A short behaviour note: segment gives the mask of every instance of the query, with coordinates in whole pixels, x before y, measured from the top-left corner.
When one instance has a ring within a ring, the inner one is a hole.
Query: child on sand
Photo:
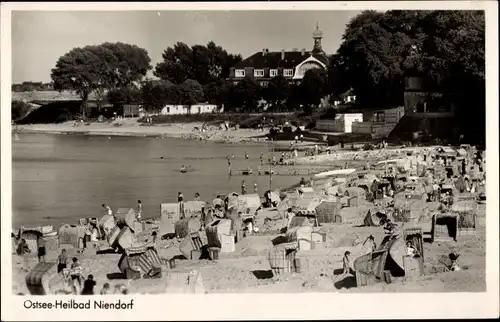
[[[342,273],[339,277],[338,279],[344,278],[348,276],[349,275],[351,271],[350,266],[350,259],[349,257],[351,253],[349,252],[351,251],[346,251],[344,254],[342,261],[343,265],[343,269]]]
[[[94,295],[94,288],[96,284],[96,283],[93,279],[93,275],[91,274],[89,274],[87,280],[84,281],[84,284],[83,289],[81,293],[81,295]]]
[[[407,256],[414,257],[418,257],[418,251],[413,245],[411,241],[408,241],[406,244],[406,252]]]
[[[110,291],[110,287],[109,283],[104,283],[104,284],[100,292],[100,295],[105,295],[109,293]]]
[[[124,294],[124,295],[128,294],[128,290],[125,284],[119,284],[117,285],[116,285],[114,290],[114,294]]]
[[[67,266],[67,256],[66,249],[62,249],[61,252],[61,253],[58,257],[58,263],[57,272],[59,273],[64,270]]]
[[[17,254],[20,255],[29,254],[31,252],[27,243],[25,239],[23,237],[20,242],[17,248]]]
[[[73,290],[74,294],[80,294],[81,285],[84,278],[83,277],[82,272],[82,268],[77,258],[73,256],[71,267],[70,275],[73,282]]]

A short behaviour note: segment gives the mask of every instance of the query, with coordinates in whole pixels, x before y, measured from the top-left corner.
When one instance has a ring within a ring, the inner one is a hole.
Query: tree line
[[[225,110],[258,111],[260,100],[265,100],[271,110],[295,110],[302,108],[309,113],[319,104],[321,98],[330,95],[331,100],[337,100],[348,90],[356,96],[359,108],[372,107],[381,108],[404,105],[404,81],[406,76],[419,76],[432,81],[448,100],[455,102],[458,111],[466,111],[469,106],[485,106],[485,23],[483,11],[411,11],[395,10],[385,12],[365,11],[352,19],[346,26],[339,49],[331,57],[327,70],[314,69],[307,71],[300,85],[292,85],[282,76],[274,77],[266,87],[262,87],[251,77],[246,77],[236,84],[227,81],[230,68],[242,60],[240,55],[231,53],[211,41],[206,45],[189,46],[181,42],[165,49],[161,61],[154,68],[153,73],[159,80],[146,79],[146,73],[153,68],[147,51],[134,45],[119,43],[110,43],[74,49],[59,58],[51,75],[54,88],[58,90],[75,90],[82,99],[82,115],[85,116],[89,93],[94,93],[98,101],[105,100],[117,105],[139,103],[150,109],[158,109],[167,104],[191,104],[199,102],[206,102],[224,106]],[[479,122],[485,116],[478,108],[475,116]]]
[[[25,82],[16,84],[12,84],[11,89],[14,92],[18,92],[37,91],[46,91],[53,90],[53,84],[51,83],[35,82],[27,81]]]

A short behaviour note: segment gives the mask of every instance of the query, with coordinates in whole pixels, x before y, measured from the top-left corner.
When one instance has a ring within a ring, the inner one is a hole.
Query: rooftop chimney
[[[281,60],[284,60],[285,58],[285,50],[282,50],[281,53]]]
[[[305,54],[305,48],[302,48],[301,52],[301,56],[304,56]]]
[[[266,51],[265,47],[263,50],[262,48],[262,56],[265,56],[266,52]]]

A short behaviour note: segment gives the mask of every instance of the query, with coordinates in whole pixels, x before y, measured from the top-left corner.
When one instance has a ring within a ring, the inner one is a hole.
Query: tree
[[[146,81],[143,85],[141,89],[142,95],[142,101],[146,109],[157,110],[161,110],[166,104],[170,103],[170,99],[172,95],[171,88],[175,86],[162,82],[162,83],[150,81]]]
[[[55,66],[52,70],[51,76],[56,90],[74,90],[82,99],[81,112],[84,119],[87,114],[87,103],[89,95],[94,92],[99,103],[103,99],[107,90],[115,89],[130,86],[134,83],[140,81],[151,67],[149,57],[147,51],[134,45],[130,45],[121,43],[106,43],[96,46],[86,46],[82,48],[75,48],[59,58]]]
[[[261,89],[253,77],[247,76],[243,79],[235,86],[233,88],[230,95],[230,104],[235,107],[244,108],[247,112],[254,111],[257,107],[257,103],[262,97],[261,93]]]
[[[97,67],[100,65],[100,58],[96,55],[95,46],[87,46],[83,48],[75,48],[58,59],[56,66],[52,71],[51,76],[56,90],[75,90],[82,100],[81,109],[82,117],[85,118],[87,113],[87,103],[90,93],[101,86],[100,81],[101,75]]]
[[[372,11],[365,11],[350,21],[343,36],[343,41],[336,54],[331,61],[330,70],[336,74],[331,76],[332,80],[339,79],[343,81],[342,87],[338,85],[331,92],[336,96],[347,89],[352,88],[357,97],[357,102],[362,106],[383,106],[403,103],[404,79],[404,73],[402,65],[409,53],[409,49],[412,45],[410,37],[401,31],[406,29],[406,26],[395,23],[389,14]],[[399,21],[405,21],[398,16]]]
[[[290,96],[291,92],[291,88],[289,83],[287,79],[282,75],[278,75],[271,80],[268,85],[263,91],[263,98],[271,104],[271,108],[274,109],[279,108],[284,101]]]
[[[204,98],[203,88],[198,82],[194,80],[189,79],[180,85],[177,85],[178,89],[180,96],[178,103],[179,104],[187,105],[191,105],[202,102]]]
[[[135,45],[132,45],[119,42],[115,43],[107,43],[101,44],[101,48],[109,50],[108,55],[110,55],[107,61],[107,68],[110,74],[109,82],[110,80],[110,88],[121,88],[134,86],[145,77],[148,71],[152,69],[151,60],[146,50]]]
[[[335,95],[351,87],[357,97],[357,102],[360,106],[383,107],[403,104],[404,76],[415,75],[439,81],[444,92],[452,93],[458,103],[464,100],[458,98],[459,93],[468,93],[462,85],[472,88],[470,82],[481,81],[484,77],[484,11],[398,11],[384,12],[365,11],[350,21],[345,30],[340,47],[332,59],[329,70],[330,92]]]
[[[142,94],[141,90],[135,87],[122,87],[124,88],[115,89],[108,91],[106,97],[108,102],[112,104],[117,106],[121,106],[125,104],[137,104],[141,103],[142,99]]]
[[[434,11],[422,18],[421,29],[426,36],[422,44],[420,59],[418,60],[420,72],[425,73],[431,78],[439,80],[441,90],[444,94],[445,100],[455,105],[459,128],[464,135],[472,140],[485,141],[486,100],[485,83],[485,22],[484,11]]]
[[[226,50],[210,41],[206,46],[200,45],[195,45],[191,47],[182,42],[178,42],[172,47],[168,47],[162,55],[163,61],[157,64],[153,74],[161,79],[170,81],[178,85],[189,79],[195,80],[203,86],[229,77],[229,71],[232,66],[241,60],[241,56],[229,54]]]
[[[26,115],[30,110],[30,106],[26,103],[22,101],[13,100],[11,104],[11,119],[14,121],[21,119],[26,116]]]
[[[303,102],[305,106],[305,112],[309,115],[312,111],[312,106],[318,106],[320,103],[322,98],[326,96],[328,91],[327,77],[326,72],[322,69],[311,69],[305,72],[301,85],[300,83],[301,93],[303,97]]]

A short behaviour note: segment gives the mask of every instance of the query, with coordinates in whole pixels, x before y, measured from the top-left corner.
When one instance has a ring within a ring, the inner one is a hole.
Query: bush
[[[20,124],[35,124],[40,123],[44,124],[53,123],[60,123],[77,119],[77,115],[79,114],[81,101],[61,101],[59,102],[53,102],[42,106],[35,110],[25,117],[18,122]]]
[[[231,124],[239,124],[241,128],[257,128],[259,124],[270,125],[272,119],[274,125],[282,124],[287,121],[292,121],[297,120],[296,115],[277,115],[270,113],[263,113],[258,115],[245,113],[216,113],[198,114],[192,113],[194,114],[176,115],[162,115],[152,116],[153,124],[176,123],[191,123],[195,122],[204,123],[214,123],[227,121]],[[146,118],[141,118],[138,122],[147,123]]]
[[[324,113],[319,116],[319,118],[323,120],[324,119],[328,119],[333,120],[337,114],[336,108],[330,107]]]
[[[21,119],[26,116],[26,115],[30,110],[30,106],[26,103],[22,101],[13,100],[11,104],[11,119],[14,121]]]

